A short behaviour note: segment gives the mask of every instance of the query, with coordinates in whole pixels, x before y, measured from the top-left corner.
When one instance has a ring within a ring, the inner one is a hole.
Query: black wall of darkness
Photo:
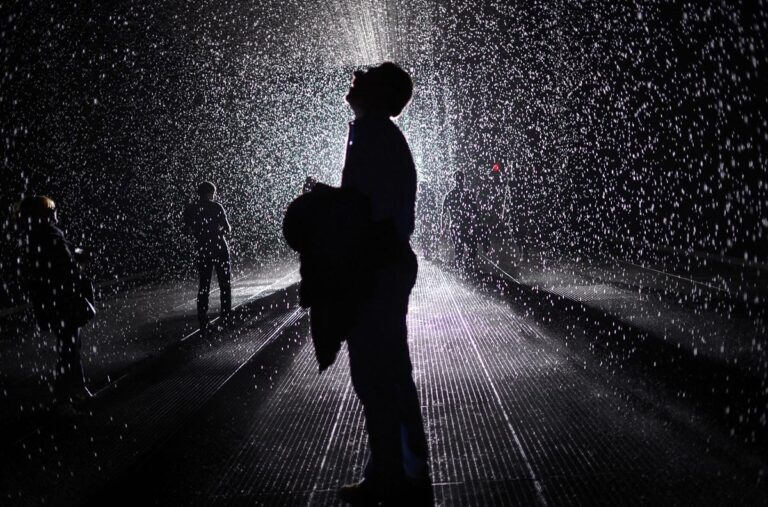
[[[476,182],[485,175],[491,161],[504,160],[514,179],[515,219],[511,226],[525,241],[553,251],[602,250],[631,254],[651,244],[694,249],[768,263],[766,150],[768,146],[766,83],[768,19],[764,2],[473,2],[387,1],[319,2],[8,2],[0,6],[0,139],[2,143],[2,305],[14,304],[15,238],[8,220],[10,206],[25,193],[48,193],[58,201],[68,235],[99,250],[96,271],[102,276],[161,266],[175,270],[188,261],[187,242],[178,238],[177,217],[195,182],[207,177],[218,181],[236,229],[233,245],[239,261],[283,254],[279,231],[282,211],[308,172],[335,183],[341,166],[348,113],[341,100],[352,66],[392,57],[413,69],[418,93],[401,122],[414,150],[422,179],[444,192],[455,169],[464,168]],[[365,31],[358,18],[368,16],[374,31]]]

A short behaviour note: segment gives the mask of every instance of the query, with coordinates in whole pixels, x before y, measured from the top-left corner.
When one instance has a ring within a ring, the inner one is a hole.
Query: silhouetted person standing
[[[444,200],[442,218],[447,217],[449,223],[447,227],[449,231],[455,254],[455,267],[465,273],[470,271],[477,252],[477,236],[474,223],[477,213],[477,206],[473,197],[465,183],[465,174],[458,170],[455,174],[455,185],[449,192]],[[446,227],[445,223],[441,226],[444,232]]]
[[[84,256],[81,249],[74,249],[66,239],[62,230],[57,227],[58,219],[54,201],[46,196],[32,196],[22,200],[19,206],[20,226],[25,235],[22,239],[22,264],[26,286],[38,325],[44,331],[50,330],[56,335],[59,358],[56,368],[54,384],[54,396],[58,405],[69,409],[92,396],[86,387],[80,352],[81,348],[80,328],[96,314],[93,308],[93,289],[90,281],[82,274],[78,263]]]
[[[402,133],[390,118],[398,116],[410,100],[413,86],[410,76],[401,68],[389,61],[365,71],[356,71],[346,99],[356,115],[350,124],[341,188],[355,189],[369,200],[372,222],[370,255],[371,283],[370,291],[357,307],[355,324],[347,339],[352,383],[364,409],[370,456],[361,482],[340,488],[339,497],[353,504],[374,504],[381,502],[394,505],[431,504],[431,488],[427,468],[427,446],[416,388],[413,381],[406,326],[409,296],[416,279],[417,261],[409,243],[414,227],[416,172],[409,147]]]
[[[183,231],[194,236],[197,249],[197,264],[199,276],[199,287],[197,299],[197,309],[201,332],[206,332],[208,328],[208,311],[211,280],[213,270],[216,271],[220,291],[221,303],[221,318],[225,325],[229,323],[231,311],[231,266],[229,248],[224,235],[231,232],[231,228],[222,205],[215,201],[216,189],[215,184],[205,181],[197,187],[198,200],[190,204],[185,208],[183,218]]]

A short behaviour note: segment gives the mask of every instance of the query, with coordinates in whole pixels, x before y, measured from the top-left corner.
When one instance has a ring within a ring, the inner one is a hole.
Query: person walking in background
[[[54,395],[56,404],[60,412],[74,414],[76,406],[92,397],[86,386],[81,357],[81,347],[80,330],[95,314],[93,290],[92,283],[82,274],[79,263],[87,260],[87,254],[81,249],[73,248],[57,225],[58,219],[54,201],[46,196],[32,196],[23,199],[19,205],[18,214],[23,235],[21,242],[21,257],[23,277],[36,320],[42,331],[52,331],[56,338],[59,357],[54,374]]]
[[[410,149],[402,133],[390,118],[399,116],[412,97],[413,82],[407,72],[393,63],[387,62],[366,71],[356,71],[346,99],[356,117],[350,124],[341,188],[357,190],[370,204],[371,224],[369,254],[370,286],[356,308],[355,323],[347,338],[351,378],[354,389],[363,406],[368,437],[369,457],[362,482],[342,487],[339,491],[340,499],[354,504],[423,505],[432,503],[432,492],[427,466],[427,446],[417,392],[414,384],[407,335],[406,318],[410,293],[417,276],[417,261],[408,241],[414,229],[416,188],[416,173]]]
[[[490,172],[483,174],[480,184],[480,190],[478,194],[477,205],[478,215],[475,221],[477,229],[478,245],[478,250],[489,257],[494,258],[498,255],[500,247],[508,237],[508,228],[505,223],[508,214],[507,205],[507,196],[508,186],[500,163],[495,163]]]
[[[465,174],[459,170],[455,174],[455,185],[445,197],[441,219],[448,219],[442,223],[441,230],[443,234],[447,228],[454,248],[454,258],[455,268],[465,274],[471,272],[478,249],[478,241],[474,223],[477,215],[477,207],[474,198],[465,183]]]
[[[220,316],[224,325],[231,324],[231,265],[229,248],[225,236],[232,232],[223,206],[214,200],[217,189],[213,183],[206,181],[197,186],[198,199],[186,207],[183,214],[183,232],[195,237],[197,253],[197,265],[199,277],[199,287],[197,299],[197,311],[201,332],[206,333],[209,327],[208,308],[212,271],[215,269],[219,285],[221,302]]]

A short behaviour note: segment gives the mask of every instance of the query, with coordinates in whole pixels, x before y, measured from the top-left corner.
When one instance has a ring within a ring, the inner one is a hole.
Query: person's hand
[[[89,263],[92,259],[92,251],[89,249],[81,247],[76,247],[74,250],[74,255],[76,262],[81,264],[85,264]]]

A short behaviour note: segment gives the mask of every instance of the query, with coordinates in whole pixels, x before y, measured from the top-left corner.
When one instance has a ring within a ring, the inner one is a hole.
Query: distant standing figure
[[[57,350],[59,355],[54,382],[54,396],[58,405],[72,407],[88,399],[91,395],[86,386],[80,352],[81,348],[80,329],[93,315],[93,289],[90,281],[82,274],[78,262],[86,259],[82,250],[73,248],[66,239],[62,230],[57,227],[58,219],[54,201],[46,196],[32,196],[22,200],[19,206],[19,216],[25,236],[22,241],[22,262],[27,290],[36,318],[41,330],[53,332],[57,339]]]
[[[455,174],[455,185],[449,192],[444,200],[442,217],[448,219],[448,228],[455,255],[455,267],[465,273],[471,270],[478,248],[478,241],[474,223],[478,211],[474,198],[465,183],[465,174],[458,170]],[[442,227],[443,232],[447,229],[444,221]]]
[[[410,293],[417,277],[417,261],[409,243],[415,222],[416,172],[408,143],[400,130],[390,119],[399,115],[411,99],[413,84],[411,78],[403,69],[389,61],[365,71],[356,71],[346,99],[356,117],[350,124],[341,188],[357,190],[370,203],[371,221],[369,257],[370,283],[367,293],[356,306],[354,319],[356,323],[347,338],[352,385],[363,407],[368,438],[369,458],[361,482],[343,487],[338,491],[341,500],[360,505],[427,505],[432,503],[432,491],[427,466],[427,446],[418,397],[412,374],[406,323]]]
[[[480,251],[492,256],[498,253],[493,248],[508,237],[508,232],[505,221],[508,217],[506,188],[507,186],[499,165],[497,165],[498,170],[492,171],[483,178],[481,185],[481,190],[478,196],[478,205],[479,217],[475,220],[478,227],[477,235]]]
[[[418,241],[421,251],[425,259],[429,260],[433,260],[437,253],[437,245],[439,218],[439,208],[436,194],[428,182],[419,182],[419,187],[417,191],[417,205]]]
[[[213,183],[207,181],[200,184],[197,189],[198,200],[190,204],[185,208],[183,216],[183,232],[194,236],[197,248],[197,264],[199,276],[199,287],[197,299],[197,311],[201,331],[205,333],[208,329],[209,320],[207,316],[212,272],[215,268],[219,285],[221,301],[221,319],[227,325],[231,316],[231,265],[229,248],[225,236],[232,232],[224,209],[220,203],[214,201],[217,189]]]

